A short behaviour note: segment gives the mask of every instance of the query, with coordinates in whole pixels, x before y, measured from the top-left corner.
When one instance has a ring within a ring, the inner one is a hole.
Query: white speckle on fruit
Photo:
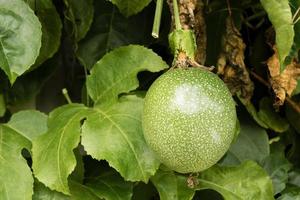
[[[187,114],[192,114],[198,112],[200,108],[198,102],[199,102],[198,89],[196,86],[191,85],[187,84],[184,84],[177,88],[176,88],[172,102],[170,105],[170,109],[177,109]]]

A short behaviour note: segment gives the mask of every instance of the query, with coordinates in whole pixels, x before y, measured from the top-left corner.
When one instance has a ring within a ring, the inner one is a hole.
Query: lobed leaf
[[[120,47],[107,54],[100,60],[96,63],[91,71],[91,75],[88,76],[87,81],[87,89],[89,94],[96,104],[109,102],[112,103],[116,102],[119,94],[123,93],[127,93],[137,88],[139,84],[137,77],[138,72],[147,70],[153,72],[157,72],[168,67],[168,65],[156,54],[149,49],[141,46],[135,45],[130,45],[128,46]]]
[[[33,140],[33,149],[32,147],[33,154],[32,161],[33,159],[33,164],[32,168],[36,178],[52,190],[56,190],[65,194],[70,194],[68,183],[68,177],[74,169],[76,164],[76,161],[73,149],[77,147],[80,139],[80,122],[86,116],[89,111],[89,109],[79,104],[70,104],[58,108],[50,113],[48,123],[48,132]]]
[[[27,164],[27,162],[21,155],[22,148],[31,149],[31,139],[40,134],[46,129],[46,116],[40,112],[34,111],[24,111],[13,115],[12,119],[6,124],[0,125],[0,200],[21,199],[30,200],[32,196],[33,192],[33,179],[32,174],[30,168]],[[16,187],[16,183],[22,186],[20,187]]]
[[[35,61],[39,53],[41,45],[41,40],[42,34],[41,29],[41,25],[38,19],[28,5],[21,0],[12,0],[8,1],[4,0],[0,0],[0,68],[5,72],[9,79],[11,83],[14,83],[17,77],[24,73]]]
[[[93,109],[92,113],[88,115],[86,120],[82,128],[82,142],[88,154],[97,159],[100,160],[104,159],[123,176],[125,180],[134,181],[142,181],[147,182],[150,177],[155,174],[156,171],[159,166],[159,163],[156,159],[152,151],[148,148],[143,136],[141,121],[141,117],[143,104],[143,100],[135,96],[122,97],[118,103],[112,104],[102,104],[97,106]]]

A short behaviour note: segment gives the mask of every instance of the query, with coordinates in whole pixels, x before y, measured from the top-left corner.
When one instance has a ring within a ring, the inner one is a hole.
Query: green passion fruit
[[[172,170],[182,173],[200,172],[212,166],[225,154],[234,138],[235,134],[237,117],[236,114],[235,103],[228,89],[222,80],[216,75],[211,72],[202,69],[192,68],[186,69],[172,69],[162,75],[152,84],[147,93],[145,98],[142,122],[144,135],[146,141],[149,146],[156,154],[162,163]]]

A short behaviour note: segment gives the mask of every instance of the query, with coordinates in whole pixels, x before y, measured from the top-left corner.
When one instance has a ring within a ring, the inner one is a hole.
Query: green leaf
[[[3,117],[6,111],[6,104],[4,98],[4,96],[1,92],[0,94],[0,117]]]
[[[117,101],[119,94],[123,93],[127,93],[137,88],[139,84],[137,77],[138,72],[145,71],[157,72],[168,67],[168,65],[156,54],[149,49],[141,46],[135,45],[128,45],[130,46],[121,47],[105,55],[101,60],[96,63],[91,71],[91,75],[88,76],[87,81],[87,88],[89,94],[96,104],[108,102],[112,103]]]
[[[288,124],[286,119],[283,118],[274,110],[272,101],[270,98],[266,97],[262,98],[259,103],[259,111],[257,111],[253,104],[251,102],[247,102],[240,97],[239,98],[239,99],[245,107],[254,120],[262,127],[266,129],[271,129],[277,132],[281,133],[285,131],[289,128],[289,124]]]
[[[94,64],[108,52],[113,49],[122,46],[132,44],[147,44],[152,41],[151,34],[152,21],[147,19],[153,17],[153,6],[148,7],[142,12],[137,15],[127,18],[122,15],[115,6],[105,0],[98,0],[94,2],[94,6],[96,11],[94,17],[93,22],[89,31],[84,39],[80,41],[76,54],[82,64],[90,70]]]
[[[32,110],[28,110],[24,111],[21,111],[17,113],[12,116],[9,122],[9,126],[16,131],[23,134],[23,136],[27,138],[30,141],[34,140],[37,137],[43,134],[47,131],[47,121],[48,117],[45,114],[38,111]]]
[[[239,98],[239,99],[245,107],[249,114],[250,114],[257,124],[266,129],[268,128],[268,126],[264,121],[259,118],[258,113],[256,109],[252,103],[251,102],[247,102],[240,97]]]
[[[21,0],[12,0],[8,1],[4,0],[0,0],[0,68],[5,72],[9,79],[13,84],[17,77],[24,73],[35,61],[39,53],[41,45],[41,25],[38,19],[28,5]]]
[[[298,21],[298,22],[294,24],[294,32],[295,34],[292,47],[288,57],[287,56],[286,63],[289,64],[294,58],[298,59],[298,53],[300,49],[300,21]],[[297,10],[300,6],[300,1],[298,0],[291,0],[289,1],[292,13],[294,15],[296,14]],[[293,21],[297,20],[298,17]]]
[[[109,173],[102,174],[102,175],[87,182],[86,186],[98,197],[102,199],[109,200],[131,200],[133,187],[133,183],[124,181],[125,180],[116,173],[112,173],[108,172]]]
[[[44,115],[36,111],[25,111],[13,115],[12,119],[6,124],[0,125],[0,200],[17,199],[23,199],[27,200],[31,199],[33,191],[33,179],[31,171],[25,159],[21,155],[22,148],[31,149],[31,140],[33,135],[38,135],[38,133],[46,128],[46,121]],[[33,115],[32,121],[29,122],[28,119]],[[16,183],[20,186],[22,187],[16,187]],[[39,115],[42,119],[37,119]]]
[[[83,156],[81,154],[84,150],[82,146],[80,145],[72,152],[74,152],[76,160],[76,165],[74,170],[70,176],[70,179],[79,183],[82,183],[84,179],[84,169]]]
[[[292,186],[294,185],[289,185],[286,190],[281,194],[283,195],[279,197],[278,200],[300,200],[300,187]]]
[[[32,199],[33,200],[70,200],[70,197],[58,192],[54,191],[51,190],[41,183],[36,180],[35,179],[34,188],[34,193]]]
[[[127,17],[132,15],[136,14],[145,8],[151,1],[152,0],[108,0],[110,1],[118,7],[121,13]]]
[[[72,200],[81,200],[85,199],[90,200],[103,200],[91,191],[88,187],[84,185],[74,181],[70,181],[69,186],[70,184],[70,188],[72,195]]]
[[[79,104],[68,104],[70,105],[63,106],[56,109],[50,113],[48,121],[48,129],[47,133],[40,136],[33,141],[33,149],[32,147],[33,155],[32,159],[33,161],[33,170],[36,178],[52,190],[56,190],[65,194],[70,194],[68,186],[68,182],[67,178],[74,169],[76,164],[76,161],[73,149],[77,147],[80,139],[80,122],[89,111],[87,108]]]
[[[57,55],[43,63],[43,66],[34,70],[29,73],[26,73],[17,79],[13,86],[8,90],[7,94],[7,102],[9,103],[8,110],[13,113],[26,109],[36,109],[38,103],[37,101],[37,97],[44,85],[55,72],[57,69],[62,67],[61,61],[59,60],[59,56]],[[51,91],[47,90],[43,96],[48,99],[50,95]],[[52,89],[57,88],[52,85],[51,84]],[[48,105],[50,104],[46,103],[48,107]],[[45,101],[42,102],[45,103]],[[57,84],[57,80],[56,81]]]
[[[194,198],[194,199],[209,200],[224,200],[224,199],[221,194],[214,190],[208,189],[204,189],[206,190],[200,190],[196,191]]]
[[[0,157],[0,199],[6,200],[13,199],[23,199],[30,200],[33,192],[33,178],[29,167],[25,159],[21,155],[21,151],[24,147],[30,150],[30,142],[25,137],[8,126],[4,125],[0,125],[0,150],[1,148]],[[21,187],[16,187],[15,182],[23,186]]]
[[[70,22],[71,24],[69,27],[67,26],[70,30],[69,31],[75,38],[75,42],[77,42],[83,38],[84,38],[90,27],[92,23],[94,13],[93,0],[64,0],[64,3],[66,7],[65,14],[64,12],[66,20]]]
[[[287,159],[286,159],[284,150],[284,146],[280,144],[275,143],[271,145],[271,154],[264,160],[262,165],[263,167],[269,175],[271,177],[273,184],[274,195],[278,194],[279,193],[285,189],[287,181],[288,181],[288,172],[291,168],[292,166]]]
[[[172,171],[166,171],[158,170],[155,175],[155,176],[151,177],[151,181],[154,185],[158,191],[161,200],[190,200],[193,198],[195,191],[187,186],[187,177],[183,176],[177,175]]]
[[[300,132],[300,122],[299,124],[300,117],[300,113],[299,113],[293,108],[288,104],[287,104],[285,108],[285,112],[288,120],[291,125],[291,127],[292,125],[299,134]],[[299,105],[300,101],[300,96],[296,96],[292,98],[293,101]]]
[[[289,4],[289,0],[261,0],[262,5],[266,11],[271,22],[274,27],[276,34],[276,44],[278,51],[280,63],[280,70],[281,72],[285,69],[284,62],[290,51],[293,44],[294,34],[293,24],[292,19],[292,13]]]
[[[273,196],[272,183],[270,179],[262,168],[253,161],[247,161],[238,166],[230,167],[226,167],[214,166],[207,170],[200,173],[200,177],[198,179],[199,185],[195,188],[200,190],[205,189],[212,189],[217,191],[223,196],[225,200],[253,200],[251,199],[260,200],[270,200],[274,199]]]
[[[252,160],[256,161],[260,163],[268,156],[270,152],[269,147],[269,143],[268,136],[265,130],[257,125],[252,121],[248,118],[245,118],[239,115],[240,123],[240,133],[237,139],[231,146],[225,157],[221,162],[222,165],[236,165],[241,163],[246,160]]]
[[[285,142],[285,143],[290,147],[286,149],[286,156],[291,163],[293,163],[294,167],[300,167],[300,134],[296,132],[297,131],[291,128],[281,136],[284,136]]]
[[[54,54],[58,49],[60,45],[61,32],[62,26],[59,14],[57,13],[56,9],[51,0],[38,0],[40,1],[32,0],[23,0],[28,4],[29,4],[34,11],[42,25],[42,44],[39,55],[35,62],[35,64],[29,69],[33,70],[41,64],[46,60],[52,57]]]
[[[299,169],[295,169],[289,172],[289,178],[288,182],[293,185],[300,187],[300,171]]]
[[[259,110],[257,114],[258,114],[259,119],[263,121],[269,128],[277,132],[281,133],[286,131],[289,127],[289,125],[286,119],[282,118],[278,113],[276,113],[273,107],[273,103],[271,99],[266,97],[265,97],[259,101]]]
[[[134,181],[142,181],[147,182],[152,174],[153,176],[159,166],[159,162],[156,159],[152,151],[148,148],[143,136],[141,124],[141,117],[143,104],[143,100],[135,96],[127,96],[122,98],[121,98],[119,102],[112,105],[110,104],[103,104],[98,106],[93,109],[93,113],[87,116],[87,118],[82,128],[82,143],[86,151],[94,158],[100,160],[104,159],[123,176],[125,180]]]
[[[147,200],[153,200],[156,195],[158,195],[157,192],[156,188],[154,186],[151,182],[148,182],[148,184],[146,184],[142,182],[138,182],[133,189],[133,193],[132,200],[142,200],[140,199]]]

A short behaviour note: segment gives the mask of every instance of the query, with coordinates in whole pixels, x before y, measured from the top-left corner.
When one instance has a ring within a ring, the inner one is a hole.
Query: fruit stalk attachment
[[[173,11],[175,27],[175,30],[169,34],[169,45],[174,56],[173,67],[184,68],[191,66],[194,66],[195,61],[194,61],[196,49],[196,43],[195,36],[193,30],[183,30],[180,21],[178,3],[177,5],[177,0],[173,0]]]

